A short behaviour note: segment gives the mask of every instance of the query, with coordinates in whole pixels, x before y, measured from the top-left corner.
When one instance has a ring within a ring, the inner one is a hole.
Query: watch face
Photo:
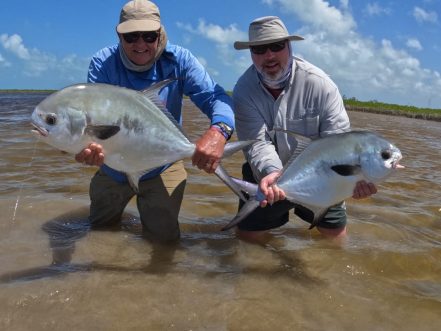
[[[216,123],[221,127],[230,135],[231,135],[233,130],[231,130],[233,129],[226,124],[221,122],[220,123]]]

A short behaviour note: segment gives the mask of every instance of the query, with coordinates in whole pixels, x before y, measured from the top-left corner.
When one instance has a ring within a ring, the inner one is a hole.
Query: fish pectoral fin
[[[115,125],[87,125],[85,129],[85,133],[91,136],[96,137],[101,140],[105,140],[113,136],[119,132],[120,131],[120,127]]]
[[[337,165],[331,166],[331,169],[338,174],[342,176],[351,176],[359,174],[361,170],[361,166],[359,165],[351,165],[344,164],[340,165]]]

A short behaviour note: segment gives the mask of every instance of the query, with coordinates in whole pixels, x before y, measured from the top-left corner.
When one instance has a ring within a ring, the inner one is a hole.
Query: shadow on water
[[[303,262],[294,253],[281,249],[276,242],[260,244],[248,244],[237,240],[231,233],[225,232],[219,233],[219,225],[207,224],[202,219],[198,220],[192,219],[191,224],[180,224],[186,230],[180,241],[176,243],[162,244],[143,238],[150,246],[148,253],[149,263],[138,267],[134,267],[94,262],[78,263],[72,262],[77,242],[88,235],[92,231],[107,232],[124,231],[133,235],[142,237],[141,224],[135,216],[125,213],[119,226],[103,230],[92,229],[88,220],[88,208],[82,208],[60,215],[44,223],[41,228],[48,236],[49,244],[52,255],[52,263],[48,265],[0,274],[0,283],[10,283],[36,280],[54,277],[61,277],[70,273],[104,271],[122,273],[170,274],[197,273],[205,277],[212,278],[220,275],[235,276],[250,274],[265,277],[285,277],[302,283],[319,285],[322,281],[308,274]],[[270,266],[244,262],[237,259],[237,255],[241,253],[241,245],[248,245],[253,250],[264,250],[272,256],[276,262]],[[216,259],[216,266],[198,265],[192,261],[200,259],[201,255],[212,260]],[[174,262],[176,251],[183,251],[187,256],[184,261]],[[207,251],[216,253],[206,255]]]

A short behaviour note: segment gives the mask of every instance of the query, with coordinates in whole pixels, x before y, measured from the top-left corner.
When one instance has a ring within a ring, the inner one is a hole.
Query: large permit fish
[[[325,215],[329,207],[337,204],[352,196],[357,182],[361,180],[377,184],[389,177],[396,169],[405,168],[398,163],[402,157],[400,150],[388,141],[373,132],[363,131],[351,131],[311,141],[308,137],[286,132],[295,136],[297,143],[297,147],[292,156],[282,170],[281,174],[276,183],[285,193],[288,200],[292,202],[303,206],[309,209],[314,213],[314,217],[311,228],[315,226]],[[243,192],[247,192],[250,197],[235,217],[222,230],[226,230],[235,226],[259,206],[260,202],[265,198],[256,185],[238,179],[234,179]]]
[[[93,141],[103,146],[105,157],[105,163],[112,168],[125,173],[133,189],[137,192],[139,178],[147,172],[155,168],[187,158],[192,156],[195,150],[195,144],[189,141],[176,121],[160,101],[158,97],[159,90],[174,80],[164,80],[143,91],[137,91],[121,87],[105,84],[80,84],[69,86],[50,95],[37,105],[32,114],[31,122],[34,127],[33,132],[46,143],[56,148],[76,155]],[[228,156],[253,142],[238,141],[225,145],[224,157]],[[220,165],[216,173],[222,181],[226,184],[238,195],[243,197]]]

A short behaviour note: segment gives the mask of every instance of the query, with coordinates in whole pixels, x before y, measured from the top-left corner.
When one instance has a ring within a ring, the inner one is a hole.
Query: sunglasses
[[[156,41],[157,40],[159,36],[159,32],[155,31],[150,31],[146,32],[134,32],[126,33],[122,34],[123,39],[128,43],[134,43],[138,41],[140,37],[147,43],[152,43]]]
[[[282,41],[281,41],[269,44],[254,46],[250,46],[250,49],[253,54],[261,55],[266,53],[269,48],[272,52],[278,52],[282,51],[285,47],[286,45],[286,41],[284,40]]]

